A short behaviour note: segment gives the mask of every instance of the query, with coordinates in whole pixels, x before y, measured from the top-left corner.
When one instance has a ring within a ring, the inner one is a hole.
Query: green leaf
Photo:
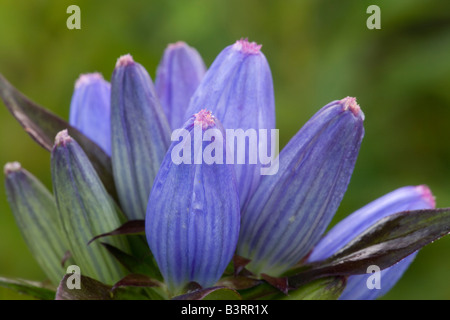
[[[15,88],[0,74],[0,97],[3,101],[6,107],[22,126],[29,135],[40,145],[48,151],[52,150],[54,138],[59,131],[67,129],[71,136],[76,139],[86,153],[102,181],[110,194],[114,197],[116,197],[115,185],[112,173],[112,169],[110,157],[95,143],[65,121],[52,113],[36,104],[25,96]]]
[[[124,288],[114,288],[101,282],[86,276],[78,275],[80,280],[80,289],[67,287],[67,282],[71,283],[76,282],[71,277],[76,275],[67,273],[61,281],[56,293],[56,300],[147,300],[151,298],[158,298],[162,299],[162,297],[154,292],[147,292],[141,288],[130,287]]]
[[[64,256],[69,246],[66,237],[59,220],[58,212],[55,200],[52,194],[47,190],[43,184],[30,173],[21,167],[19,163],[10,163],[5,165],[5,187],[9,203],[15,219],[25,241],[33,256],[49,279],[55,286],[59,284],[60,280],[66,272],[61,264],[61,260]]]
[[[52,153],[51,166],[53,186],[61,221],[70,245],[70,250],[83,275],[90,276],[108,284],[113,284],[125,275],[124,270],[100,243],[87,244],[95,235],[106,233],[119,227],[122,223],[123,216],[103,186],[94,169],[83,151],[75,141],[64,131],[57,135],[56,143]],[[105,241],[125,251],[130,250],[125,237],[111,237]]]
[[[145,275],[139,274],[129,274],[119,281],[112,287],[112,291],[114,291],[119,288],[124,287],[158,287],[162,286],[162,283],[153,279],[152,279]]]
[[[240,300],[242,299],[238,292],[232,289],[224,287],[210,287],[212,288],[201,289],[190,292],[186,294],[175,297],[173,300]]]
[[[53,300],[55,297],[55,292],[45,287],[42,283],[35,282],[19,279],[12,279],[0,277],[0,286],[4,287],[23,294],[42,300]]]
[[[61,281],[58,287],[56,294],[55,300],[113,300],[114,295],[111,291],[112,287],[105,284],[89,277],[81,275],[77,275],[80,277],[80,289],[74,288],[70,288],[67,285],[69,279],[69,283],[72,280],[68,278],[75,276],[75,274],[66,274]]]
[[[115,259],[123,265],[126,269],[132,273],[146,275],[154,279],[162,280],[162,277],[157,268],[154,264],[150,263],[145,259],[139,259],[138,257],[129,254],[109,244],[105,243],[101,243]],[[148,250],[149,254],[151,252]]]
[[[332,276],[359,274],[365,274],[369,265],[376,265],[382,269],[388,268],[428,244],[442,237],[450,232],[450,208],[440,209],[420,210],[397,213],[382,219],[357,237],[333,256],[324,261],[307,265],[300,269],[298,274],[289,277],[289,286],[298,287],[315,279]]]
[[[337,300],[342,293],[345,288],[346,284],[346,279],[343,277],[333,277],[320,279],[309,283],[295,290],[289,291],[288,295],[280,295],[280,298],[284,300]]]

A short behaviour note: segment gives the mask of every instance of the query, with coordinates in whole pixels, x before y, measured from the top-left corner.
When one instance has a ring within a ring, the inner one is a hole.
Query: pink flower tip
[[[20,163],[18,162],[9,162],[4,165],[4,174],[7,175],[14,172],[20,171],[22,168]]]
[[[358,116],[361,112],[360,106],[357,104],[356,99],[357,98],[351,97],[347,97],[339,101],[341,102],[339,103],[343,104],[343,109],[345,110],[349,110],[356,116]]]
[[[200,125],[202,128],[204,130],[214,125],[215,125],[215,119],[211,112],[205,109],[202,109],[202,110],[195,114],[194,115],[194,124],[195,126]]]
[[[125,54],[127,55],[123,55],[117,59],[116,67],[120,67],[129,65],[135,62],[130,54]]]
[[[69,130],[65,129],[59,132],[58,132],[55,138],[55,146],[66,146],[67,144],[68,143],[72,141],[72,138],[69,136],[68,131]]]
[[[168,47],[168,49],[178,49],[183,47],[187,47],[187,44],[185,42],[181,41],[177,41],[177,42],[169,44]]]
[[[91,73],[81,74],[75,83],[75,89],[76,89],[82,86],[87,85],[91,83],[97,81],[102,80],[104,79],[101,73],[95,72],[93,73]]]
[[[260,53],[260,48],[261,50],[262,45],[258,44],[255,42],[249,42],[247,38],[243,39],[242,37],[239,41],[238,39],[234,45],[233,44],[233,49],[240,51],[243,53],[248,54],[256,54]]]
[[[422,195],[423,199],[429,203],[432,208],[435,208],[436,206],[435,198],[432,193],[429,187],[425,185],[418,185],[417,187],[416,185],[416,190]]]

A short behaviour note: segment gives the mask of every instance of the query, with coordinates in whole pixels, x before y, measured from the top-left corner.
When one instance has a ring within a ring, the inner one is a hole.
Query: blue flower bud
[[[76,82],[74,91],[71,102],[69,121],[70,124],[78,129],[89,138],[96,143],[109,155],[111,155],[110,111],[110,102],[111,90],[109,82],[105,81],[100,73],[81,74]]]
[[[239,235],[240,217],[239,199],[235,183],[233,166],[218,162],[210,162],[207,158],[199,161],[199,157],[208,153],[224,156],[226,145],[222,126],[210,112],[202,110],[187,121],[182,129],[175,131],[172,136],[174,141],[166,155],[154,183],[148,203],[146,219],[146,231],[147,241],[170,291],[174,294],[179,293],[187,283],[194,281],[205,287],[210,287],[218,281],[233,256]],[[181,150],[182,146],[183,162],[176,160]],[[213,144],[215,151],[210,150]],[[212,132],[213,136],[207,135]]]
[[[112,165],[114,178],[121,206],[129,219],[144,219],[148,199],[153,182],[166,152],[170,144],[170,128],[160,104],[150,77],[144,67],[134,61],[130,55],[120,57],[112,76],[111,111],[112,155]]]
[[[240,40],[224,49],[213,62],[192,98],[185,119],[207,106],[222,123],[225,129],[240,129],[244,130],[253,129],[257,131],[261,129],[275,129],[275,114],[273,84],[270,68],[264,54],[260,51],[261,45],[251,42]],[[241,208],[245,208],[261,179],[261,163],[251,164],[247,152],[244,163],[235,165],[236,177],[240,198]],[[268,141],[269,151],[276,147]],[[273,150],[270,156],[274,156]],[[227,143],[234,143],[232,140]]]
[[[435,208],[435,201],[428,187],[421,185],[419,186],[409,186],[398,189],[368,204],[350,215],[341,221],[328,232],[315,247],[308,259],[309,262],[324,260],[336,253],[347,244],[360,234],[378,221],[394,213],[411,210],[430,209]],[[416,253],[409,256],[390,268],[385,269],[381,271],[380,276],[381,284],[379,289],[369,289],[367,286],[367,281],[371,274],[350,276],[345,289],[340,298],[347,300],[362,300],[375,299],[387,293],[396,283],[401,277],[415,257]]]
[[[51,168],[53,189],[62,227],[68,240],[69,249],[73,257],[83,274],[109,284],[113,284],[122,278],[125,274],[124,269],[104,247],[99,242],[87,243],[96,236],[115,230],[123,224],[123,216],[103,185],[90,161],[83,150],[73,138],[69,136],[67,130],[63,130],[56,135],[51,157]],[[129,249],[127,240],[119,237],[111,237],[104,240],[109,244],[128,253]]]
[[[276,277],[301,260],[319,240],[335,213],[344,195],[354,167],[364,133],[363,124],[363,114],[354,98],[346,98],[340,101],[331,102],[314,115],[283,149],[279,156],[279,170],[277,174],[264,176],[242,217],[241,230],[237,253],[251,261],[247,266],[249,270],[257,274],[264,273]]]
[[[179,128],[184,124],[187,119],[185,115],[191,97],[198,86],[206,71],[205,65],[199,53],[193,48],[182,42],[177,42],[168,46],[158,67],[155,82],[155,88],[172,130]]]

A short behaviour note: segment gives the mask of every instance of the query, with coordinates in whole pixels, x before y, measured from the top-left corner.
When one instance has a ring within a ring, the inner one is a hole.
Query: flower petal
[[[65,253],[69,248],[67,240],[59,222],[59,218],[55,200],[53,196],[38,179],[21,167],[18,162],[5,164],[5,187],[9,203],[11,207],[15,219],[25,241],[33,256],[49,279],[54,285],[58,285],[65,273],[61,265],[61,261]]]
[[[186,122],[185,113],[189,104],[190,99],[197,88],[206,71],[205,65],[199,53],[193,48],[182,42],[177,42],[168,46],[158,67],[155,82],[155,88],[163,108],[172,130],[180,128]]]
[[[275,113],[273,85],[271,72],[267,61],[264,55],[260,50],[261,46],[246,40],[239,40],[234,44],[227,47],[220,53],[211,66],[193,96],[185,117],[187,118],[204,108],[208,108],[222,123],[225,129],[241,129],[245,131],[253,128],[257,133],[259,129],[275,129]],[[260,181],[261,177],[261,163],[250,164],[249,156],[246,152],[244,164],[237,164],[235,168],[240,198],[241,208],[245,207]],[[274,156],[274,144],[267,143],[272,156]],[[234,140],[227,142],[233,144]]]
[[[100,73],[93,73],[89,74],[82,74],[76,82],[74,91],[71,102],[69,123],[78,129],[84,134],[99,145],[108,155],[111,155],[110,106],[111,87],[109,83],[105,81]]]
[[[229,165],[216,163],[209,164],[205,162],[194,164],[196,150],[189,155],[189,160],[183,163],[174,163],[172,156],[177,146],[181,145],[186,147],[183,152],[195,150],[196,140],[204,133],[206,129],[217,129],[223,133],[221,126],[217,120],[205,111],[201,111],[185,123],[183,140],[173,142],[165,157],[152,189],[148,204],[146,220],[146,234],[149,245],[164,278],[172,294],[180,294],[184,286],[193,280],[205,288],[211,286],[218,281],[233,256],[238,238],[240,220],[239,201],[235,183],[233,167]],[[210,143],[200,141],[200,152],[204,152]],[[224,150],[225,140],[219,142]]]
[[[277,276],[298,262],[306,255],[317,242],[331,220],[344,195],[354,167],[364,132],[363,125],[363,114],[353,98],[346,98],[340,101],[334,101],[322,108],[291,140],[281,152],[279,158],[279,170],[277,174],[265,176],[262,180],[242,217],[241,230],[237,253],[242,256],[252,260],[247,267],[256,274],[262,273]]]
[[[115,283],[124,276],[124,272],[116,260],[97,242],[88,245],[89,241],[96,236],[116,229],[122,224],[124,217],[119,210],[105,189],[86,155],[75,140],[67,134],[67,130],[63,130],[56,136],[55,145],[52,151],[51,165],[53,188],[61,222],[73,257],[83,274],[92,277],[109,284]],[[128,246],[124,238],[110,237],[106,242],[128,252]]]
[[[112,144],[112,164],[114,177],[121,206],[129,219],[136,220],[144,218],[149,195],[155,177],[158,171],[161,162],[169,146],[170,138],[170,128],[166,118],[157,98],[151,79],[146,70],[139,64],[133,61],[131,55],[126,55],[119,58],[112,77],[111,116]]]

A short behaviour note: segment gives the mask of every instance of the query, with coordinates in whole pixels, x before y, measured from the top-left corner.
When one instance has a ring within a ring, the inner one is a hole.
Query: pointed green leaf
[[[113,300],[113,294],[111,291],[112,287],[105,284],[101,282],[86,276],[80,275],[80,289],[74,288],[69,288],[67,285],[69,279],[74,275],[70,274],[66,274],[60,283],[57,290],[55,300]]]
[[[53,300],[55,297],[55,291],[49,289],[44,286],[40,283],[19,279],[11,279],[0,277],[0,286],[4,287],[23,294],[42,300]]]
[[[140,274],[129,274],[119,281],[112,287],[112,291],[114,291],[119,288],[122,287],[158,287],[162,285],[161,283],[144,275]]]
[[[444,236],[450,232],[450,208],[440,209],[420,210],[403,212],[391,215],[379,221],[357,237],[333,256],[324,261],[304,266],[296,275],[289,277],[289,286],[298,287],[315,279],[332,276],[359,274],[365,274],[369,265],[377,265],[381,270],[391,266],[430,243]]]
[[[109,236],[118,235],[132,235],[142,233],[146,232],[145,231],[145,220],[133,220],[125,223],[118,228],[112,231],[99,235],[98,235],[89,241],[89,244],[94,241],[100,238]]]
[[[66,129],[69,131],[70,135],[74,137],[83,148],[109,193],[115,197],[116,194],[112,171],[111,161],[108,155],[97,145],[79,131],[57,116],[33,102],[21,93],[15,88],[0,74],[0,97],[3,101],[6,107],[22,126],[29,135],[40,145],[48,151],[52,150],[54,138],[59,131]]]
[[[129,272],[137,274],[141,274],[146,275],[152,278],[160,280],[162,279],[162,277],[154,263],[152,263],[143,259],[140,259],[134,255],[130,255],[115,247],[111,245],[106,243],[102,243],[102,244],[114,258],[124,266]]]
[[[108,232],[117,228],[123,223],[123,217],[114,202],[106,191],[87,157],[76,141],[71,138],[65,130],[57,135],[56,142],[52,152],[51,166],[53,186],[61,221],[70,245],[70,250],[83,275],[93,277],[108,284],[113,284],[124,276],[124,270],[100,243],[87,244],[96,235]],[[105,241],[128,252],[128,245],[123,237],[111,237]]]
[[[6,176],[5,181],[5,185],[8,201],[15,218],[17,224],[27,245],[33,256],[49,279],[54,285],[58,285],[65,272],[60,262],[68,248],[68,243],[59,220],[58,212],[55,200],[53,196],[38,179],[21,167],[18,162],[6,164],[4,170]]]
[[[240,300],[242,299],[238,292],[232,289],[224,287],[210,287],[212,288],[201,289],[178,296],[173,298],[173,300]]]
[[[289,291],[288,295],[279,296],[281,299],[286,300],[337,300],[345,288],[346,284],[345,278],[341,277],[332,277],[330,278],[325,278],[317,280],[300,287],[299,289]]]

